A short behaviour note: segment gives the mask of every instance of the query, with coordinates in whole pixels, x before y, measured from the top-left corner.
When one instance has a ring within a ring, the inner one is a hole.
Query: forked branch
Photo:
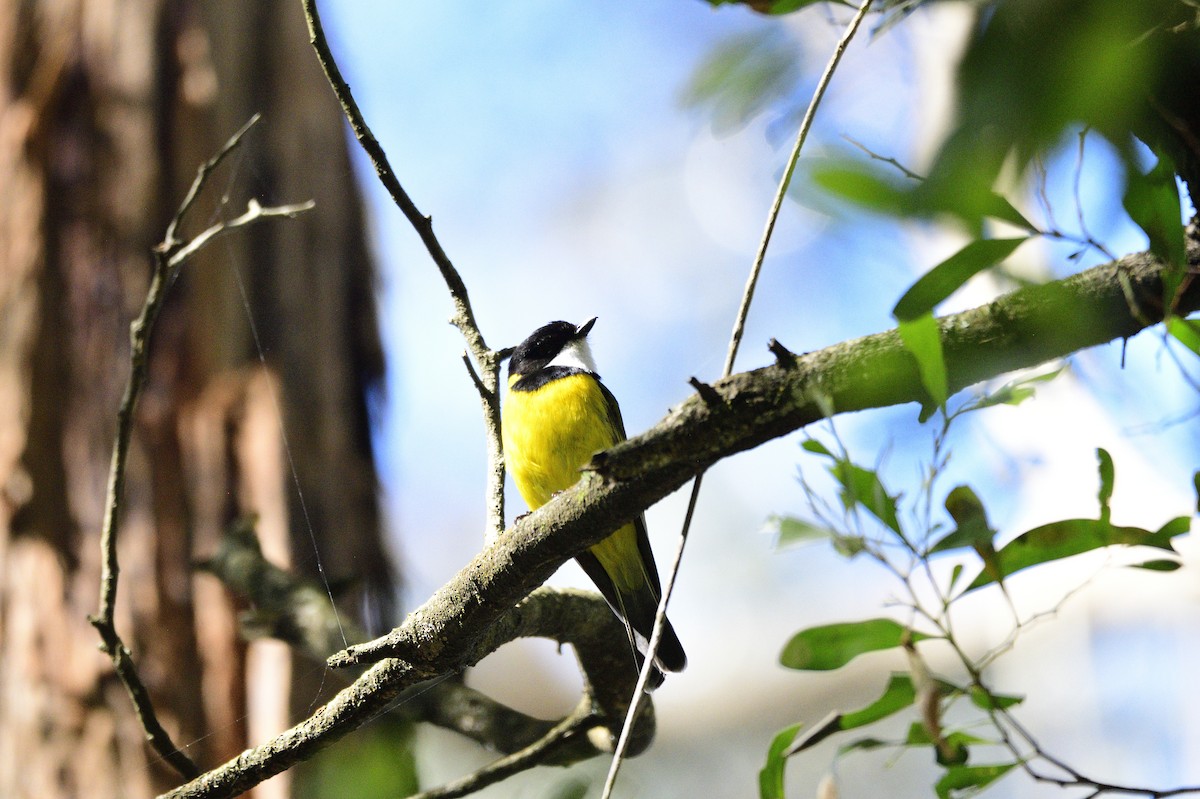
[[[187,195],[169,224],[163,240],[154,250],[154,268],[149,289],[141,311],[131,326],[131,370],[118,411],[118,422],[110,468],[100,542],[102,555],[99,607],[97,614],[88,618],[102,639],[101,648],[111,659],[116,673],[128,691],[151,747],[183,776],[192,777],[199,773],[198,768],[173,742],[156,717],[149,694],[139,677],[131,654],[116,630],[114,619],[119,573],[117,542],[121,518],[128,453],[132,439],[137,403],[147,379],[150,339],[174,272],[206,245],[224,233],[270,216],[293,216],[312,207],[312,203],[265,208],[252,200],[246,212],[239,217],[214,224],[191,240],[178,239],[178,230],[212,173],[229,154],[234,151],[259,117],[255,115],[229,139],[219,152],[200,167]]]

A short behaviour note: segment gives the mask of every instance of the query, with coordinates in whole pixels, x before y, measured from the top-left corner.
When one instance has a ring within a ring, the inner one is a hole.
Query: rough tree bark
[[[161,0],[0,0],[0,392],[0,797],[146,796],[177,784],[180,778],[143,749],[139,726],[85,616],[96,611],[99,568],[98,537],[117,406],[128,371],[128,328],[146,290],[153,248],[199,166],[256,110],[265,117],[198,208],[201,223],[227,189],[234,214],[251,195],[265,204],[317,200],[317,209],[297,221],[269,221],[228,237],[187,266],[168,297],[151,349],[150,377],[137,417],[119,550],[122,567],[117,622],[167,729],[201,767],[217,764],[245,748],[259,720],[248,699],[279,690],[253,679],[259,652],[239,642],[232,603],[215,579],[191,568],[239,513],[258,511],[264,547],[280,561],[313,572],[312,529],[329,582],[350,587],[341,596],[347,609],[374,602],[378,622],[390,617],[391,574],[380,536],[365,398],[382,374],[370,263],[339,110],[308,50],[298,3],[268,0],[233,5]],[[241,297],[238,272],[265,360],[262,365]],[[305,707],[313,698],[312,687],[296,687]],[[282,447],[279,413],[292,455],[290,463]],[[293,462],[305,508],[292,485]]]

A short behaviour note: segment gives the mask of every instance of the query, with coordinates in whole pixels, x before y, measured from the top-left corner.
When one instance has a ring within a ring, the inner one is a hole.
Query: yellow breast
[[[511,387],[520,377],[510,378],[510,388],[502,411],[502,432],[507,466],[521,495],[532,511],[546,503],[553,494],[574,485],[581,477],[580,468],[597,452],[608,448],[618,441],[616,432],[609,419],[605,398],[595,377],[589,374],[579,373],[556,379],[532,391],[519,391]]]

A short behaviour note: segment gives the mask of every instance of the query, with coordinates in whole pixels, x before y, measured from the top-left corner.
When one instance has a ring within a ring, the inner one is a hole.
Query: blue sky
[[[768,113],[737,132],[715,136],[705,114],[682,109],[679,98],[698,63],[725,37],[777,27],[795,43],[806,78],[792,106],[802,104],[840,31],[823,9],[781,21],[691,0],[662,2],[333,3],[323,12],[334,50],[366,116],[407,190],[427,215],[468,286],[482,330],[493,348],[515,343],[546,320],[600,318],[590,338],[605,381],[619,397],[630,433],[647,428],[688,394],[687,377],[717,378],[740,294],[792,134],[790,116]],[[692,660],[690,668],[658,692],[659,743],[628,770],[631,795],[749,795],[771,731],[795,720],[815,721],[836,702],[863,704],[877,693],[887,660],[851,667],[838,683],[802,679],[775,664],[789,633],[812,624],[880,615],[896,589],[865,563],[845,564],[820,544],[779,552],[763,528],[770,513],[809,514],[796,478],[798,464],[820,485],[819,465],[803,461],[795,434],[720,464],[710,473],[671,614]],[[383,327],[390,363],[386,417],[378,435],[385,498],[411,605],[422,600],[482,546],[484,452],[477,400],[460,361],[461,339],[446,322],[451,303],[419,240],[362,167],[383,283]],[[1013,533],[1067,513],[1095,514],[1095,446],[1107,446],[1119,464],[1115,512],[1147,527],[1163,520],[1143,518],[1147,491],[1184,513],[1192,501],[1180,467],[1197,447],[1195,425],[1139,432],[1195,404],[1152,337],[1135,339],[1121,371],[1119,344],[1077,358],[1076,374],[1050,385],[1043,401],[993,412],[958,430],[954,477],[972,481],[998,522]],[[902,227],[860,216],[829,217],[788,202],[764,270],[737,369],[769,363],[765,342],[772,336],[801,352],[892,327],[890,308],[914,278],[964,242],[941,229]],[[807,151],[811,156],[846,150],[843,133],[919,168],[948,115],[947,80],[964,25],[961,5],[941,4],[880,38],[855,41],[830,91]],[[916,406],[854,415],[837,422],[854,455],[867,464],[878,462],[911,495],[917,467],[928,456],[930,432],[915,425]],[[472,680],[553,714],[572,704],[570,664],[535,644],[500,656]],[[660,564],[672,549],[686,498],[676,495],[647,515]],[[1093,230],[1120,252],[1144,246],[1113,208],[1089,208]],[[436,731],[426,736],[452,755],[425,763],[429,774],[450,777],[471,758],[488,758]],[[797,785],[811,785],[830,763],[829,751],[795,766]],[[967,307],[991,297],[996,284],[981,278],[946,307]],[[548,676],[535,697],[513,684],[513,675],[532,668]],[[1019,257],[1035,272],[1055,262],[1041,244],[1028,244]],[[927,779],[932,771],[911,758],[890,773]],[[1003,616],[982,608],[980,637],[1004,626]],[[1097,151],[1088,178],[1104,189],[1104,152]],[[857,781],[867,797],[872,772],[840,774],[850,789]],[[555,581],[585,586],[583,574],[570,565]],[[1029,590],[1031,601],[1053,603],[1054,585]],[[520,783],[523,796],[539,796],[536,780]],[[525,509],[510,491],[509,518]],[[1070,209],[1069,194],[1052,200]]]

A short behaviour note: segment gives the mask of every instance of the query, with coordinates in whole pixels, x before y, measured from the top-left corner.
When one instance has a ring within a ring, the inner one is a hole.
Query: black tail
[[[633,656],[639,670],[644,662],[644,654],[650,639],[661,591],[653,561],[649,559],[648,545],[642,525],[638,525],[639,545],[643,552],[642,558],[644,579],[642,585],[619,589],[592,552],[586,552],[577,557],[577,561],[599,589],[616,615],[624,622]],[[662,682],[664,671],[679,672],[686,668],[686,654],[669,620],[665,620],[665,625],[655,661],[656,673],[649,684],[652,689]]]

